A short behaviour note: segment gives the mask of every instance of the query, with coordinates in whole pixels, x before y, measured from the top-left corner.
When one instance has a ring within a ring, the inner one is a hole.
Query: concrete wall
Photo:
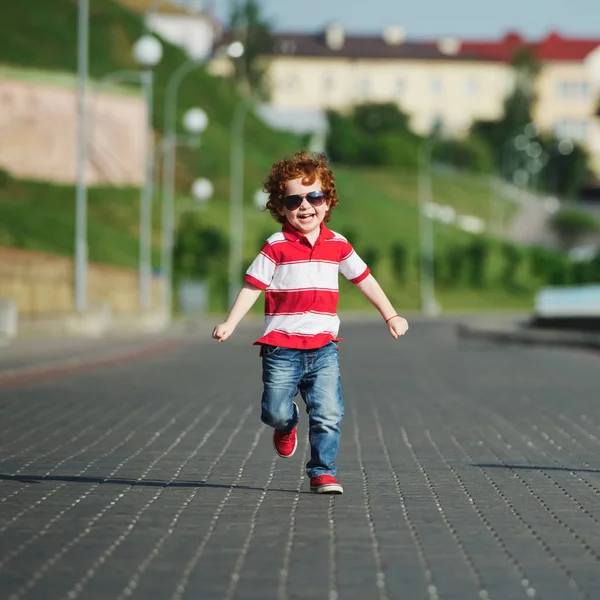
[[[25,77],[31,72],[24,70],[16,74],[9,70],[0,71],[0,167],[18,178],[43,180],[67,184],[76,182],[77,154],[77,93],[74,77],[65,78],[60,84],[13,80],[9,77]],[[96,91],[91,89],[88,108],[89,122],[89,145],[87,171],[88,185],[140,186],[143,182],[144,166],[144,149],[146,130],[146,106],[140,97]]]
[[[69,258],[36,252],[0,247],[0,298],[12,299],[17,303],[20,317],[40,317],[66,313],[74,311],[74,275],[73,260]],[[104,304],[115,316],[139,313],[138,275],[136,270],[91,263],[88,270],[88,302],[90,306]],[[162,279],[154,278],[152,285],[152,308],[160,308],[162,301]]]

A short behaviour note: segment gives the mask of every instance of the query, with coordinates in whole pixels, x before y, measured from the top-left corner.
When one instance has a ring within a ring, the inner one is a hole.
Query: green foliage
[[[442,139],[436,142],[433,147],[433,159],[458,169],[473,172],[490,173],[493,169],[494,160],[490,148],[483,139],[475,135],[472,135],[463,140],[453,139]]]
[[[565,156],[559,150],[560,140],[551,137],[542,137],[538,139],[545,153],[548,157],[548,161],[541,174],[540,187],[554,195],[570,198],[575,197],[582,184],[591,177],[592,173],[589,163],[589,155],[581,145],[573,143],[571,152]]]
[[[392,270],[397,282],[401,284],[405,284],[407,280],[408,272],[409,253],[406,244],[400,243],[394,243],[391,248],[391,252]]]
[[[193,213],[186,217],[185,214],[176,236],[176,243],[174,254],[176,268],[175,272],[177,277],[185,276],[200,279],[207,277],[211,272],[226,271],[227,267],[228,242],[221,230],[215,227],[204,225],[200,216]]]
[[[585,212],[573,209],[565,209],[555,214],[551,221],[551,226],[559,238],[564,248],[570,248],[574,246],[587,235],[598,232],[600,229],[598,222],[593,216]]]
[[[552,137],[529,134],[531,144],[537,142],[541,146],[544,162],[538,165],[523,151],[517,151],[514,145],[515,137],[524,133],[527,125],[531,123],[536,98],[534,93],[535,81],[540,69],[540,64],[529,49],[519,48],[515,54],[512,63],[516,73],[516,81],[514,89],[506,98],[504,102],[503,116],[495,121],[476,121],[471,128],[472,135],[483,140],[493,161],[501,176],[511,181],[514,173],[517,169],[525,169],[532,173],[533,187],[561,196],[573,197],[581,186],[591,175],[588,153],[579,145],[575,144],[571,153],[565,156],[558,151],[559,140]]]
[[[2,169],[0,169],[0,189],[3,189],[7,187],[11,181],[11,177],[9,173],[6,171]]]
[[[469,282],[472,287],[477,288],[483,288],[486,284],[486,277],[488,270],[488,265],[490,250],[489,242],[482,236],[476,236],[466,248],[466,256],[469,266]]]
[[[415,167],[418,154],[418,137],[411,133],[408,126],[408,118],[394,103],[370,104],[357,105],[349,117],[330,109],[327,113],[329,128],[327,143],[327,153],[333,161],[351,165],[369,165]]]
[[[372,136],[376,136],[384,134],[411,135],[408,115],[402,112],[395,103],[388,102],[386,103],[368,103],[357,105],[354,109],[351,120],[357,129]]]
[[[501,246],[501,254],[503,258],[503,265],[500,277],[500,284],[507,290],[514,290],[518,289],[518,276],[519,270],[525,259],[524,250],[512,243],[504,242]]]
[[[376,273],[378,264],[379,263],[381,251],[377,248],[372,246],[368,246],[363,249],[360,253],[361,257],[373,273]]]

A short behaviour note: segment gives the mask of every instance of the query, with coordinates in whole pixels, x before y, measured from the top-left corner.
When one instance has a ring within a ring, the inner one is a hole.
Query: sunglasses
[[[325,194],[321,191],[313,191],[303,195],[297,194],[286,196],[283,200],[284,207],[291,211],[298,209],[302,203],[304,198],[314,207],[322,205],[325,199]]]

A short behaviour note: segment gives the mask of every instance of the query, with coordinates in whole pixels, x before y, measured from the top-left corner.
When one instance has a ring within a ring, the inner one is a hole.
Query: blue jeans
[[[299,415],[292,398],[299,392],[305,403],[309,419],[309,438],[312,456],[306,466],[308,476],[312,478],[324,474],[335,476],[337,472],[335,461],[339,447],[340,431],[340,423],[344,415],[337,342],[330,342],[326,346],[311,350],[303,350],[267,345],[262,346],[263,380],[264,387],[261,403],[261,421],[278,430],[289,432],[298,424]]]

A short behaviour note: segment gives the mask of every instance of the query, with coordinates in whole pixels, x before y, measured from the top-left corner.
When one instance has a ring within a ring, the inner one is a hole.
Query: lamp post
[[[230,137],[231,141],[230,152],[230,235],[228,305],[233,305],[241,284],[241,269],[243,257],[243,198],[244,176],[244,133],[245,121],[248,108],[248,101],[242,96],[236,105],[231,125]]]
[[[174,201],[176,148],[178,144],[175,128],[170,125],[163,141],[163,181],[162,204],[162,226],[161,267],[164,279],[163,302],[166,314],[170,316],[172,311],[172,276],[174,241]],[[206,128],[208,124],[208,118],[205,112],[199,108],[191,108],[184,114],[183,124],[187,132],[198,137]]]
[[[173,239],[173,224],[176,150],[177,108],[178,92],[183,79],[190,73],[206,63],[195,59],[191,59],[182,63],[172,74],[167,84],[165,95],[163,153],[162,225],[162,262],[161,266],[165,280],[165,307],[170,315],[172,303],[171,279],[172,275]],[[200,127],[199,133],[208,123],[205,113],[200,109],[190,109],[184,118],[184,126]],[[228,45],[218,47],[214,54],[224,52],[231,58],[237,58],[243,54],[244,48],[240,42],[234,42]]]
[[[76,212],[75,243],[75,266],[74,271],[75,293],[75,304],[76,310],[81,312],[87,309],[87,271],[88,257],[87,234],[87,185],[86,176],[87,154],[87,94],[89,51],[89,0],[79,0],[78,15],[78,144],[77,171]]]
[[[142,310],[150,309],[151,291],[152,267],[151,238],[152,234],[152,204],[154,161],[152,117],[153,109],[153,73],[152,68],[158,64],[162,57],[162,46],[156,38],[150,35],[144,35],[136,43],[133,50],[134,56],[137,62],[143,69],[141,73],[141,81],[147,109],[147,123],[145,153],[145,174],[140,203],[140,244],[139,267],[139,283],[140,305]]]
[[[433,144],[433,140],[429,138],[422,143],[419,153],[418,188],[419,212],[419,241],[420,263],[420,288],[421,310],[425,316],[434,316],[438,314],[438,308],[435,297],[434,248],[434,239],[433,220],[430,207],[432,199],[431,164],[431,159]]]

